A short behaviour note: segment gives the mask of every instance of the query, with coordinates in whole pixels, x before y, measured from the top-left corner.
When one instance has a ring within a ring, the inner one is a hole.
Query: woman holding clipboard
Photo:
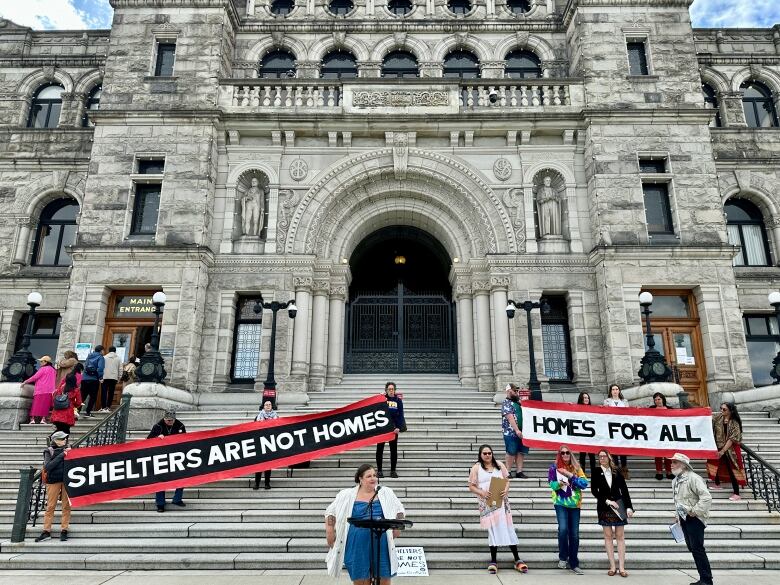
[[[509,546],[514,558],[514,567],[517,572],[526,573],[528,568],[524,561],[520,560],[517,547],[518,541],[515,531],[507,494],[509,489],[509,476],[506,466],[496,460],[491,445],[484,444],[479,447],[478,459],[471,469],[469,476],[469,490],[477,496],[479,505],[480,526],[488,531],[488,536],[491,560],[488,566],[488,572],[495,575],[498,571],[497,560],[497,552],[498,546]]]
[[[607,575],[614,576],[617,572],[622,577],[627,577],[628,573],[625,569],[625,554],[626,550],[624,528],[629,518],[633,516],[632,504],[628,488],[624,478],[619,472],[611,456],[607,450],[603,449],[598,452],[599,466],[594,470],[591,480],[591,491],[597,502],[598,523],[603,529],[605,549],[609,562],[610,568]],[[615,569],[613,540],[617,542],[619,570]]]

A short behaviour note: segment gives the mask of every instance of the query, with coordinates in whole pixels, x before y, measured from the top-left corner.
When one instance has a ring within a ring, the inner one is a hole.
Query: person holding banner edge
[[[517,547],[518,541],[514,527],[508,498],[509,482],[503,492],[501,505],[497,507],[490,506],[488,502],[490,495],[489,487],[493,478],[510,480],[509,471],[505,466],[496,460],[491,445],[483,444],[478,451],[478,461],[470,469],[468,489],[478,497],[480,520],[480,526],[488,530],[488,537],[491,560],[488,566],[488,572],[495,575],[498,571],[497,560],[497,546],[509,546],[514,558],[514,567],[516,571],[523,573],[529,571],[526,563],[520,559]]]
[[[597,501],[598,524],[603,527],[605,549],[610,567],[607,575],[614,576],[617,572],[622,577],[627,577],[628,573],[625,569],[625,561],[626,551],[624,527],[633,515],[633,507],[626,481],[619,472],[610,454],[605,448],[598,452],[599,467],[595,469],[591,479],[591,492]],[[619,570],[615,570],[614,550],[613,541],[617,542]]]
[[[608,393],[603,402],[604,406],[621,408],[629,406],[622,393],[620,386],[617,384],[611,384],[608,389]],[[623,455],[616,455],[620,463],[620,471],[626,481],[630,479],[630,475],[627,463],[627,456]]]
[[[390,488],[378,485],[378,476],[375,468],[369,464],[362,464],[354,475],[356,486],[341,490],[325,511],[325,522],[326,538],[329,549],[326,558],[328,574],[332,577],[339,577],[342,566],[346,566],[351,580],[357,585],[367,585],[374,558],[370,550],[372,537],[369,528],[358,528],[348,524],[347,519],[351,517],[395,518],[404,519],[405,510],[401,502]],[[390,585],[391,579],[397,573],[398,563],[393,540],[399,536],[399,531],[393,529],[392,534],[383,534],[381,542],[381,557],[379,571],[382,585]]]
[[[558,525],[559,568],[564,569],[568,568],[578,575],[585,574],[579,566],[578,556],[580,511],[582,497],[581,490],[588,486],[588,481],[585,475],[568,446],[563,445],[559,447],[555,462],[551,465],[548,471],[548,480],[552,493],[552,497]]]
[[[182,433],[186,433],[185,425],[176,419],[176,415],[175,411],[169,410],[164,413],[163,418],[154,425],[146,439],[158,438],[163,439],[169,436]],[[165,496],[165,491],[160,491],[155,493],[155,500],[158,512],[161,513],[165,512],[166,501]],[[183,488],[176,488],[171,503],[176,506],[183,507],[187,505],[183,502]]]
[[[398,441],[399,433],[406,431],[406,423],[404,415],[403,402],[401,398],[396,394],[396,384],[393,382],[387,382],[385,386],[385,394],[391,418],[394,425],[395,438],[389,442],[390,450],[390,459],[391,467],[390,476],[393,478],[398,478],[397,470],[398,448]],[[376,444],[376,455],[377,473],[379,478],[383,478],[383,455],[385,442]]]
[[[507,472],[511,475],[513,465],[516,465],[516,479],[528,479],[523,471],[525,455],[529,452],[529,448],[522,443],[522,410],[519,403],[519,387],[510,383],[505,387],[506,397],[502,404],[502,430],[505,447],[505,459]]]
[[[264,400],[262,409],[260,410],[255,418],[255,422],[277,419],[279,418],[278,413],[273,408],[273,404],[271,400]],[[262,472],[255,472],[253,489],[258,491],[262,474],[264,477],[264,490],[271,490],[270,480],[271,474],[271,470],[269,469]]]
[[[736,405],[732,403],[721,403],[720,412],[715,414],[712,421],[713,432],[718,450],[718,459],[707,460],[707,470],[709,478],[713,483],[713,489],[720,489],[720,481],[731,481],[733,493],[728,499],[735,502],[742,500],[739,494],[740,486],[746,486],[746,479],[740,446],[742,437],[742,423]]]

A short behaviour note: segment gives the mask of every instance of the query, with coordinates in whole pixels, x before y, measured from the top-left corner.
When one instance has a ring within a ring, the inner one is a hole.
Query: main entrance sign
[[[394,291],[383,294],[359,294],[347,305],[345,367],[346,373],[370,373],[374,372],[401,373],[457,373],[457,365],[454,308],[451,301],[443,294],[413,294],[400,283]]]

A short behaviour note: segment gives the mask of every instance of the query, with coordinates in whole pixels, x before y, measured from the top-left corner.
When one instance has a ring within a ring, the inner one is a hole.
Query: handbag
[[[54,396],[53,405],[53,410],[64,410],[70,407],[70,399],[68,394],[62,392]]]

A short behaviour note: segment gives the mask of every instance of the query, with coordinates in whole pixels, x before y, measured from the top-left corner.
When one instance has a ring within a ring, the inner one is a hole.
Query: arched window
[[[27,127],[32,128],[56,128],[58,125],[62,103],[61,95],[65,89],[59,85],[48,85],[39,89],[33,99],[28,120]]]
[[[719,110],[719,104],[715,90],[709,84],[702,84],[702,89],[704,96],[704,103],[715,110],[715,117],[710,126],[721,127],[721,120]]]
[[[354,5],[352,0],[332,0],[329,4],[329,11],[333,14],[339,16],[344,16],[348,14],[353,9]]]
[[[295,57],[290,52],[283,50],[273,50],[265,55],[260,63],[258,73],[259,77],[264,78],[290,78],[295,76]]]
[[[280,16],[285,16],[291,13],[294,7],[294,0],[274,0],[271,4],[271,11],[273,15]]]
[[[84,113],[82,119],[82,127],[89,127],[94,125],[89,118],[89,112],[99,110],[99,106],[102,93],[102,86],[98,85],[93,88],[86,99]]]
[[[413,8],[412,0],[389,0],[387,6],[388,10],[393,14],[399,16],[403,16],[411,12]]]
[[[765,266],[769,264],[768,260],[769,256],[767,239],[762,215],[760,210],[747,199],[731,199],[725,204],[724,209],[727,219],[727,227],[729,243],[741,247],[733,262],[733,266]]]
[[[409,78],[418,76],[418,66],[416,57],[407,51],[395,51],[388,54],[383,60],[382,73],[383,77]]]
[[[461,16],[465,15],[471,11],[472,5],[470,0],[448,0],[447,5],[449,9],[452,13],[456,15]]]
[[[773,99],[772,92],[764,84],[754,81],[747,81],[740,87],[743,91],[743,104],[746,120],[748,127],[756,128],[765,127],[778,127],[778,118]]]
[[[320,71],[321,77],[327,79],[350,78],[356,78],[358,74],[355,56],[346,51],[334,51],[327,54],[323,59]]]
[[[530,11],[531,9],[529,0],[507,0],[507,6],[512,13],[516,14],[522,14]]]
[[[542,78],[541,60],[533,53],[526,50],[516,50],[506,54],[506,62],[505,75],[507,78],[520,79],[525,79]]]
[[[71,265],[71,259],[65,247],[71,245],[75,242],[76,228],[76,220],[79,210],[79,204],[71,198],[65,197],[56,200],[48,204],[41,213],[34,246],[33,264],[41,266],[67,266]]]
[[[443,66],[443,77],[448,78],[474,79],[480,77],[479,61],[476,56],[467,51],[461,50],[456,50],[447,54],[444,59]]]

